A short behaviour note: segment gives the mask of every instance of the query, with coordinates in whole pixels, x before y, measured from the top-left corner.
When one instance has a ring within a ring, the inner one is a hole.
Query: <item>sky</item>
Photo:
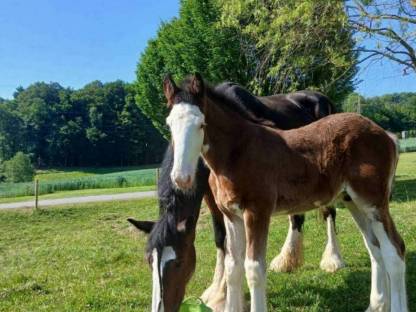
[[[36,81],[57,82],[66,87],[77,89],[94,80],[106,82],[119,79],[130,82],[135,79],[135,69],[141,53],[145,48],[148,40],[154,37],[161,22],[178,15],[179,0],[119,0],[115,1],[105,0],[0,0],[0,97],[11,98],[15,89],[19,86],[26,87]],[[357,79],[363,81],[357,86],[357,91],[366,96],[381,95],[387,93],[406,91],[416,92],[416,74],[403,77],[400,67],[388,61],[369,66],[363,64]]]

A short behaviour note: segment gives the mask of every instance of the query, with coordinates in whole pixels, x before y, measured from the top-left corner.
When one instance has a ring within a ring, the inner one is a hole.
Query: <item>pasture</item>
[[[0,211],[0,311],[149,311],[151,300],[151,273],[144,257],[146,237],[132,229],[125,220],[131,215],[139,219],[155,219],[158,212],[156,198],[137,201],[81,205],[47,209],[34,212],[29,210],[13,211]],[[362,239],[348,211],[339,208],[337,223],[338,235],[342,254],[348,267],[334,274],[323,273],[319,268],[319,261],[325,245],[325,227],[314,212],[308,213],[305,225],[305,266],[294,273],[269,273],[267,283],[268,305],[270,311],[364,311],[368,305],[370,289],[370,261]],[[392,214],[407,246],[407,284],[411,311],[416,311],[416,153],[401,154],[391,206]],[[199,296],[211,282],[215,261],[215,249],[209,213],[203,208],[197,231],[197,269],[187,291],[187,296]],[[285,216],[278,216],[273,218],[270,230],[267,258],[268,262],[278,253],[284,241],[287,229],[287,220]]]
[[[145,189],[156,184],[156,165],[155,166],[139,167],[90,168],[60,169],[43,170],[38,171],[36,177],[40,182],[39,195],[50,194],[54,194],[71,191],[109,189],[113,189],[114,193],[121,191],[116,189],[137,187],[141,187]],[[0,201],[6,202],[15,201],[17,197],[27,197],[22,199],[28,200],[27,196],[34,196],[34,186],[33,182],[25,182],[23,183],[0,183]],[[61,194],[57,197],[74,196],[80,196],[84,192],[75,192],[71,194]],[[100,194],[100,192],[88,192],[88,195],[95,194]],[[107,190],[106,193],[111,192]]]

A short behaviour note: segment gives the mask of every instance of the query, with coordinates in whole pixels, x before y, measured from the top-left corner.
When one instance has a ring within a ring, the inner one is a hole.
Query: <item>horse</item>
[[[266,97],[255,97],[239,85],[229,82],[218,85],[215,89],[226,97],[237,102],[241,107],[254,114],[259,119],[263,118],[263,123],[272,122],[273,126],[288,129],[301,126],[335,111],[330,100],[319,92],[301,91],[285,95],[277,95]],[[163,243],[155,246],[155,242],[165,242],[164,238],[157,237],[168,234],[175,238],[174,231],[162,231],[168,224],[168,220],[173,221],[169,228],[174,228],[175,214],[189,214],[193,210],[193,219],[197,219],[201,202],[201,195],[186,197],[174,190],[168,174],[172,169],[173,161],[172,148],[169,147],[165,155],[158,184],[161,211],[166,211],[169,217],[163,216],[160,222],[164,226],[158,226],[156,231],[152,232],[148,241],[148,259],[156,246],[157,252],[161,255]],[[225,296],[224,266],[225,230],[222,215],[215,203],[211,191],[207,188],[204,198],[212,214],[217,252],[217,261],[212,285],[201,295],[201,299],[216,310],[220,310]],[[272,262],[270,269],[283,272],[289,272],[300,266],[303,262],[302,228],[304,221],[304,215],[291,215],[289,219],[290,225],[287,238],[281,252]],[[322,210],[328,225],[328,242],[321,263],[321,268],[327,271],[332,272],[344,266],[336,240],[335,231],[335,220],[336,212],[334,208],[329,207]],[[179,270],[174,271],[176,275],[175,280],[182,280],[174,286],[173,291],[183,295],[188,278],[180,279],[192,274],[195,265],[190,259],[194,261],[193,248],[178,248],[176,245],[172,247],[181,259],[187,252],[191,253],[187,263],[190,270],[188,275]],[[130,218],[129,221],[141,231],[149,233],[156,222],[140,221]],[[181,239],[189,244],[194,238],[195,223],[191,222],[192,227],[188,227],[188,231],[181,233]],[[181,301],[181,296],[177,294],[175,302],[169,302],[168,307],[176,307]],[[199,195],[204,190],[198,186],[194,191]],[[198,179],[207,178],[206,174],[197,174]],[[166,285],[163,289],[168,295],[171,291]],[[205,185],[204,181],[197,180],[197,186]],[[197,170],[209,170],[199,165]],[[184,211],[176,207],[179,201]],[[176,203],[169,205],[175,209],[167,209],[169,203]],[[181,200],[174,200],[177,195]]]
[[[196,167],[200,154],[210,170],[209,183],[217,205],[223,214],[227,234],[225,259],[226,293],[225,311],[243,311],[244,299],[242,287],[244,272],[250,292],[251,312],[267,311],[266,296],[266,264],[265,257],[270,218],[273,213],[290,214],[300,213],[332,203],[335,199],[341,199],[349,210],[362,234],[371,259],[371,290],[368,311],[408,311],[405,278],[405,244],[397,230],[389,212],[389,199],[398,159],[397,139],[370,120],[358,114],[342,113],[327,116],[306,126],[292,130],[281,130],[260,124],[236,103],[227,99],[206,84],[198,73],[184,80],[180,88],[169,76],[164,82],[164,92],[170,110],[167,122],[171,132],[174,156],[171,178],[176,187],[186,192],[192,193]]]

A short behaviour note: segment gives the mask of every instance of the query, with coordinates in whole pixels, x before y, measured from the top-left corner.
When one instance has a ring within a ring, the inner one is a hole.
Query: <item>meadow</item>
[[[38,171],[35,178],[39,180],[39,195],[49,194],[67,191],[90,190],[97,189],[107,189],[112,188],[116,189],[125,188],[154,186],[156,183],[156,166],[148,166],[149,167],[91,168],[59,169],[44,170]],[[34,196],[34,186],[33,182],[26,182],[24,183],[0,183],[0,200],[6,198],[12,200],[17,197]]]
[[[129,226],[125,218],[132,216],[141,219],[155,219],[158,211],[156,198],[137,201],[91,204],[44,209],[34,212],[30,210],[0,211],[0,311],[149,311],[151,300],[151,272],[144,258],[146,237]],[[318,267],[326,241],[325,226],[316,212],[308,212],[305,226],[305,266],[291,274],[269,272],[267,286],[269,311],[363,311],[368,307],[370,288],[370,261],[362,239],[348,211],[344,209],[338,209],[337,229],[342,253],[347,267],[334,274],[322,272]],[[407,248],[407,283],[410,307],[410,311],[416,311],[416,153],[401,154],[391,207],[391,212],[399,230],[405,240]],[[209,214],[205,208],[201,212],[197,233],[197,269],[187,289],[187,296],[199,296],[211,282],[215,261],[215,249]],[[286,216],[275,216],[270,229],[267,258],[268,262],[278,253],[284,241],[287,229]]]

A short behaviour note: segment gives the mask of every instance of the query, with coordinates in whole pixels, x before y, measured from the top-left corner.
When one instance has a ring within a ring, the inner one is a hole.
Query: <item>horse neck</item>
[[[214,170],[217,169],[231,157],[233,148],[248,140],[249,136],[245,135],[245,132],[252,128],[252,125],[237,113],[220,108],[218,103],[214,102],[208,98],[204,112],[206,124],[205,133],[209,147],[208,152],[203,155],[210,168]]]

